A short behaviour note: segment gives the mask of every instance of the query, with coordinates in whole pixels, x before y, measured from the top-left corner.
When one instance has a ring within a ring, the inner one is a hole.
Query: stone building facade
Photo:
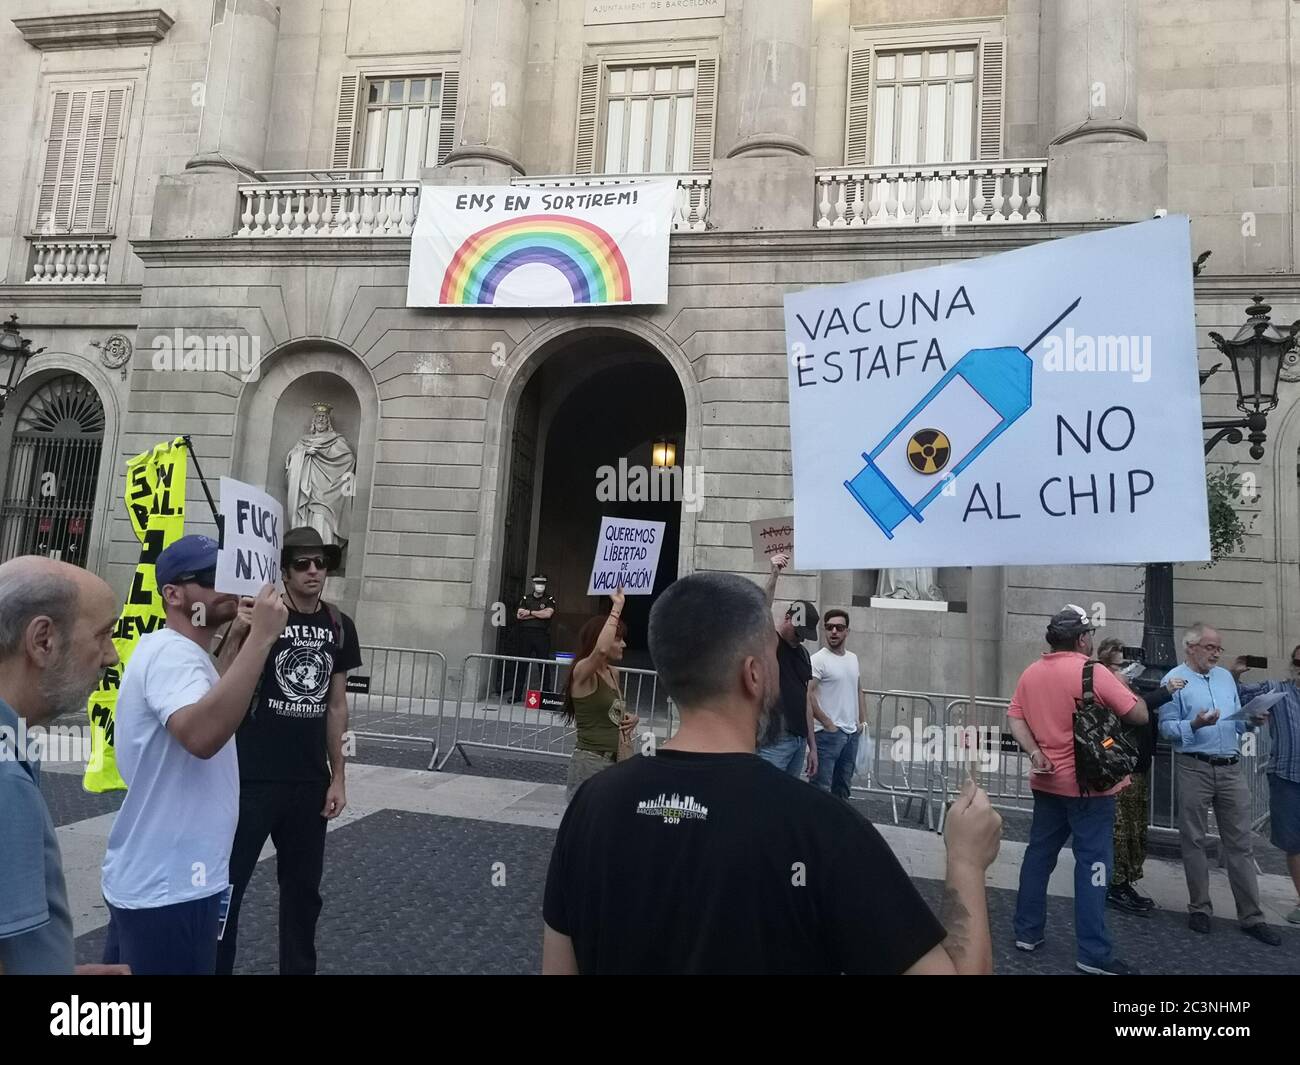
[[[1284,0],[646,0],[130,0],[7,0],[0,25],[0,306],[44,352],[30,363],[0,426],[0,551],[57,550],[126,588],[138,550],[121,504],[124,459],[171,435],[189,433],[207,478],[230,474],[284,493],[284,456],[324,401],[358,458],[345,570],[329,587],[372,645],[440,648],[450,660],[499,645],[492,604],[514,601],[529,570],[548,569],[560,606],[560,643],[599,605],[583,594],[594,534],[593,466],[645,461],[654,442],[672,441],[680,464],[703,470],[704,505],[636,511],[670,521],[666,575],[711,568],[755,575],[749,521],[788,513],[791,488],[782,298],[787,291],[966,259],[1171,211],[1192,216],[1194,246],[1214,253],[1195,286],[1202,367],[1222,361],[1207,332],[1235,333],[1257,291],[1281,324],[1298,317],[1296,174],[1299,4]],[[406,308],[408,238],[422,183],[589,184],[649,172],[676,174],[679,191],[666,306],[526,312]],[[974,631],[979,689],[1002,696],[1040,644],[1044,618],[1067,601],[1103,605],[1111,633],[1139,643],[1142,569],[1119,566],[940,570],[946,612],[871,607],[873,572],[795,573],[780,593],[852,608],[853,646],[873,687],[965,691],[967,631]],[[1216,622],[1230,647],[1281,662],[1300,636],[1300,373],[1287,369],[1263,461],[1224,445],[1212,457],[1255,477],[1244,550],[1211,568],[1176,568],[1176,620]],[[155,355],[194,336],[222,364],[202,371],[170,370]],[[58,504],[39,501],[32,485],[52,453],[78,471]],[[1206,416],[1230,415],[1236,397],[1230,374],[1218,373],[1204,387]],[[191,528],[211,530],[197,478],[191,478]]]

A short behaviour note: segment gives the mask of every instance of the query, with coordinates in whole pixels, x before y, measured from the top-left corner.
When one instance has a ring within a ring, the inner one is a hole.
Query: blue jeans
[[[1077,961],[1087,965],[1101,965],[1111,962],[1112,943],[1105,924],[1105,895],[1113,869],[1113,839],[1116,801],[1114,797],[1068,797],[1035,791],[1030,839],[1022,863],[1013,928],[1018,941],[1036,942],[1044,938],[1048,881],[1067,838],[1072,836],[1072,848],[1075,859],[1074,900]],[[1098,863],[1103,867],[1094,877],[1093,866]]]
[[[811,783],[822,790],[829,790],[834,796],[846,799],[850,796],[852,780],[855,772],[857,751],[861,733],[860,729],[853,733],[820,731],[816,733],[818,756],[818,773]]]
[[[757,750],[759,757],[792,776],[801,776],[806,763],[806,739],[786,732],[782,738]]]

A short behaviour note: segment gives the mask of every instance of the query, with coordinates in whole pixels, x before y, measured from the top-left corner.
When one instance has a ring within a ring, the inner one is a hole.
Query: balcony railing
[[[112,240],[97,238],[70,238],[61,239],[42,238],[33,240],[30,273],[26,283],[94,284],[106,282]]]
[[[235,235],[242,237],[309,237],[410,236],[418,213],[420,182],[374,180],[290,180],[266,181],[239,185],[241,226]]]
[[[819,169],[816,174],[815,224],[817,228],[874,226],[1021,223],[1042,222],[1046,160],[1016,160],[991,163],[951,163],[916,166],[881,166]]]
[[[512,179],[512,184],[539,187],[579,187],[621,184],[638,181],[675,179],[677,183],[677,195],[674,205],[672,228],[673,232],[688,231],[703,231],[709,228],[708,220],[712,179],[710,174],[600,174],[596,175],[556,175],[528,176]]]

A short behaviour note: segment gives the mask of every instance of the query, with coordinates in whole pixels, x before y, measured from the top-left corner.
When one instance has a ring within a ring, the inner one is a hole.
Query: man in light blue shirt
[[[1251,846],[1250,795],[1239,749],[1239,735],[1258,725],[1236,716],[1241,707],[1236,682],[1231,673],[1217,664],[1223,649],[1220,637],[1215,629],[1197,622],[1184,636],[1185,663],[1168,672],[1162,682],[1179,677],[1187,682],[1159,711],[1159,733],[1174,749],[1179,798],[1178,814],[1182,856],[1189,893],[1189,928],[1204,935],[1211,930],[1212,907],[1209,890],[1209,867],[1205,844],[1209,806],[1213,804],[1230,881],[1242,930],[1266,945],[1279,946],[1282,938],[1264,922]]]

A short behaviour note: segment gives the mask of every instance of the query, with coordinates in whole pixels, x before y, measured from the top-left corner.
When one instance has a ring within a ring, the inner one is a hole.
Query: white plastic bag
[[[857,776],[868,777],[870,773],[874,759],[874,739],[864,727],[857,746],[855,772]]]

